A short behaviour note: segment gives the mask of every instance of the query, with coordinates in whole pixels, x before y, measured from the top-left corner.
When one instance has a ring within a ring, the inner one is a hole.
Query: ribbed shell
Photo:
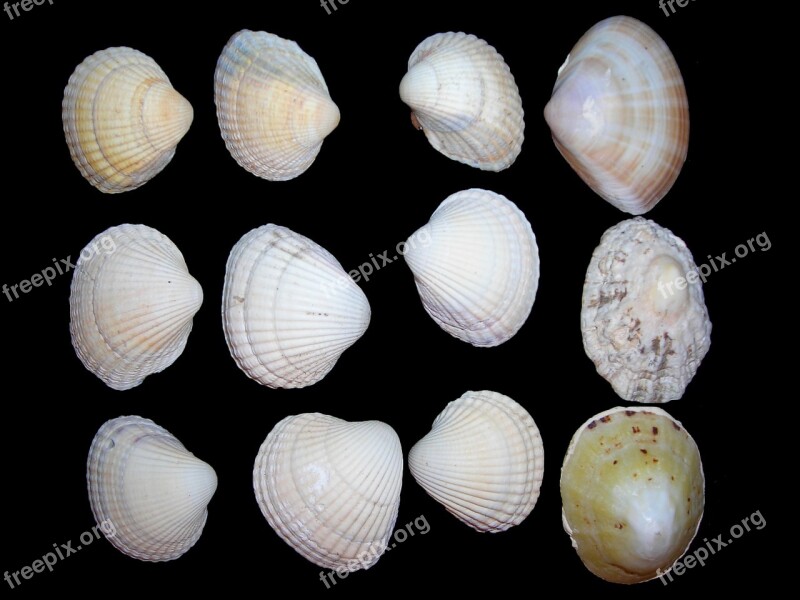
[[[164,169],[174,156],[178,143],[188,131],[193,120],[192,105],[174,90],[167,76],[154,60],[141,52],[127,47],[113,47],[93,53],[79,65],[71,76],[65,90],[62,106],[63,126],[72,159],[83,176],[95,187],[105,193],[121,193],[140,187]]]
[[[561,471],[561,487],[563,525],[582,561],[591,572],[607,581],[626,584],[640,583],[668,573],[674,563],[689,547],[700,525],[704,508],[704,476],[699,451],[693,439],[681,424],[661,409],[649,407],[617,407],[592,417],[581,426],[571,440]]]
[[[539,261],[537,243],[529,222],[516,205],[503,196],[486,190],[471,189],[449,196],[435,211],[428,224],[413,234],[406,243],[405,258],[414,275],[418,291],[426,311],[440,327],[455,337],[476,346],[496,346],[510,339],[525,323],[533,306],[538,285]]]
[[[557,148],[577,173],[595,192],[622,211],[636,215],[646,213],[667,194],[679,175],[687,156],[689,132],[689,112],[687,96],[680,70],[668,46],[649,26],[631,17],[617,16],[602,21],[593,27],[578,41],[560,70],[551,99],[545,110],[545,117],[552,131]]]
[[[617,394],[628,401],[659,403],[681,398],[710,347],[711,326],[696,265],[685,243],[670,231],[649,220],[638,217],[621,222],[606,231],[594,252],[586,274],[582,301],[581,326],[584,348],[600,375],[610,382]]]
[[[166,561],[178,558],[190,549],[199,539],[207,518],[207,506],[216,490],[217,478],[213,469],[190,452],[170,433],[150,420],[135,415],[109,420],[100,428],[92,442],[87,463],[87,480],[90,503],[95,519],[113,545],[127,556],[146,561]]]
[[[459,400],[451,401],[434,421],[432,430],[411,449],[408,458],[409,469],[417,482],[434,498],[461,521],[481,532],[499,532],[521,523],[532,511],[538,498],[544,471],[544,450],[538,428],[529,413],[514,400],[495,391],[466,392]]]
[[[414,51],[409,59],[408,70],[400,85],[400,98],[412,109],[414,118],[434,148],[449,158],[483,170],[498,171],[508,168],[516,159],[520,152],[524,138],[524,113],[518,89],[511,71],[500,54],[486,42],[473,35],[450,32],[436,34],[423,41]]]
[[[192,328],[194,314],[199,310],[203,300],[202,287],[189,273],[182,254],[170,239],[156,230],[144,225],[122,224],[97,235],[82,251],[73,274],[70,297],[70,330],[75,351],[85,367],[113,389],[124,390],[137,386],[150,374],[162,371],[174,362],[183,351]]]
[[[268,224],[248,232],[233,248],[228,259],[223,295],[223,325],[227,344],[236,363],[249,377],[268,387],[295,388],[310,385],[322,379],[333,367],[342,353],[362,336],[368,327],[371,312],[366,296],[329,252],[311,240],[284,227]]]
[[[265,517],[278,535],[306,559],[323,568],[352,571],[373,566],[387,547],[398,514],[403,468],[403,457],[399,438],[391,427],[379,421],[350,423],[334,417],[315,413],[287,417],[275,426],[262,445],[255,461],[253,483],[257,501]]]
[[[215,75],[215,100],[219,125],[226,146],[238,164],[256,176],[273,181],[289,180],[300,175],[310,167],[320,150],[324,138],[337,127],[340,117],[339,109],[330,98],[327,86],[316,62],[294,42],[269,33],[241,30],[230,39],[218,60]]]

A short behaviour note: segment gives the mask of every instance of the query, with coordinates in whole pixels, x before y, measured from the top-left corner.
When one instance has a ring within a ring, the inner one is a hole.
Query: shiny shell
[[[144,225],[123,224],[100,233],[82,250],[73,274],[70,297],[70,330],[75,351],[85,367],[113,389],[124,390],[137,386],[150,374],[162,371],[174,362],[183,351],[192,328],[194,314],[199,310],[203,300],[202,287],[189,273],[182,254],[171,240],[156,230]]]
[[[363,335],[369,324],[371,311],[365,295],[328,251],[309,239],[284,227],[270,224],[253,230],[241,238],[231,251],[227,265],[223,294],[223,325],[227,344],[236,363],[249,377],[268,387],[294,388],[303,387],[318,382],[331,370],[343,352]]]
[[[585,351],[596,367],[599,374],[609,381],[619,396],[629,401],[660,403],[681,398],[710,347],[711,326],[696,265],[685,243],[668,230],[641,216],[620,223],[606,231],[594,253],[587,271],[582,300],[581,327]]]
[[[189,129],[193,119],[192,105],[174,90],[167,76],[154,60],[141,52],[127,47],[114,47],[94,53],[83,61],[73,73],[65,90],[62,106],[63,126],[72,159],[83,176],[100,191],[111,194],[125,192],[140,187],[164,169],[174,156],[177,145]]]
[[[551,100],[545,108],[545,117],[551,129],[557,148],[580,177],[598,194],[620,210],[635,215],[646,213],[667,194],[679,175],[687,156],[689,132],[689,113],[687,96],[680,70],[666,43],[647,25],[631,17],[617,16],[602,21],[590,29],[577,43],[560,69]]]
[[[399,438],[391,427],[379,421],[347,422],[337,418],[315,413],[287,417],[275,426],[262,445],[255,462],[253,484],[258,504],[270,525],[282,539],[305,558],[318,566],[343,572],[369,568],[376,563],[387,547],[398,513],[403,470],[403,457]]]
[[[414,275],[417,288],[425,309],[440,327],[455,337],[476,346],[496,346],[510,339],[523,326],[531,311],[538,286],[539,270],[538,248],[530,223],[516,205],[503,196],[486,190],[471,189],[449,196],[436,210],[427,224],[412,235],[406,243],[404,257]]]
[[[150,420],[135,415],[110,419],[100,428],[91,444],[87,465],[87,478],[90,503],[96,521],[111,543],[124,554],[143,561],[166,561],[179,558],[198,541],[207,519],[207,506],[216,490],[217,478],[213,469],[190,452],[170,433]]]
[[[704,477],[699,451],[694,441],[681,424],[659,408],[628,408],[618,407],[597,415],[585,423],[572,438],[562,467],[561,488],[563,523],[581,560],[592,573],[610,582],[630,584],[646,581],[668,572],[676,560],[687,550],[699,527],[704,507]]]
[[[480,532],[499,532],[521,523],[532,511],[538,498],[544,470],[544,451],[538,428],[529,413],[511,398],[492,391],[466,392],[460,399],[451,402],[436,418],[431,431],[412,448],[408,457],[409,468],[416,481],[435,499],[461,521]]]
[[[435,149],[449,158],[483,170],[500,171],[512,165],[520,153],[524,137],[524,113],[518,89],[511,71],[500,54],[485,41],[473,35],[449,32],[436,34],[423,41],[413,52],[408,63],[408,71],[400,85],[400,97],[412,110],[412,120],[417,128],[422,129],[428,140]]]
[[[215,75],[215,100],[219,125],[226,146],[237,163],[252,174],[268,180],[279,181],[293,179],[309,169],[319,152],[324,138],[337,127],[340,117],[338,107],[331,101],[327,86],[316,62],[294,42],[269,33],[241,30],[230,39],[218,60]]]

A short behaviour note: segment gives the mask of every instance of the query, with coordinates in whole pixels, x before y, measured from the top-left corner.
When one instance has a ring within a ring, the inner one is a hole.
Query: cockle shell
[[[680,423],[660,408],[628,408],[618,407],[599,414],[586,422],[574,435],[564,460],[561,475],[562,514],[564,527],[585,566],[594,574],[610,582],[632,584],[649,580],[669,571],[676,560],[687,550],[699,527],[704,507],[704,476],[699,451],[693,439]]]
[[[408,457],[409,468],[416,481],[435,499],[460,520],[480,532],[499,532],[521,523],[532,511],[538,498],[544,470],[544,451],[539,431],[531,415],[520,405],[509,397],[490,391],[470,392],[448,405],[436,418],[431,431],[412,448]]]
[[[618,396],[630,401],[660,403],[681,398],[710,347],[711,326],[696,265],[685,243],[670,231],[649,220],[637,217],[622,222],[606,231],[594,252],[587,271],[582,300],[581,327],[585,351],[603,377],[610,382]]]
[[[423,41],[413,52],[408,63],[408,71],[400,85],[400,97],[412,110],[412,119],[423,131],[433,147],[449,158],[483,170],[499,171],[510,167],[520,153],[524,137],[524,113],[518,88],[509,68],[500,54],[486,42],[473,35],[449,32],[436,34]]]
[[[73,275],[70,297],[70,330],[75,351],[85,367],[113,389],[124,390],[137,386],[150,374],[162,371],[174,362],[183,351],[192,328],[193,317],[203,302],[202,287],[189,273],[182,254],[171,240],[156,230],[144,225],[123,224],[109,229],[98,235],[82,251]]]
[[[270,33],[242,30],[231,37],[218,60],[215,75],[215,100],[220,129],[227,148],[238,164],[256,176],[275,181],[293,179],[307,170],[316,158],[323,141],[338,125],[340,117],[339,109],[330,97],[327,86],[315,60],[303,51],[296,42],[287,40]]]
[[[557,148],[575,171],[595,192],[620,210],[635,215],[646,213],[667,193],[677,178],[687,157],[689,130],[688,99],[679,67],[665,42],[647,25],[631,17],[617,16],[602,21],[590,29],[577,43],[560,69],[551,100],[545,109],[545,117],[552,131]]]
[[[207,518],[207,507],[217,487],[217,478],[214,469],[193,455],[172,434],[148,419],[136,416],[126,416],[109,420],[98,431],[92,442],[87,463],[87,480],[90,503],[96,522],[106,525],[103,530],[110,542],[124,554],[145,561],[166,561],[178,558],[190,549],[199,539]]]
[[[192,105],[174,90],[167,76],[154,60],[141,52],[127,47],[113,47],[95,53],[84,60],[73,73],[65,90],[62,106],[63,125],[72,160],[85,178],[101,192],[113,194],[136,189],[161,172],[172,159],[178,144],[189,129],[193,120]]]
[[[398,513],[403,470],[403,457],[399,438],[390,426],[379,421],[349,422],[330,416],[314,413],[287,417],[277,424],[261,446],[254,465],[253,484],[258,504],[270,525],[280,537],[306,559],[323,568],[351,571],[368,568],[376,563],[387,547]]]
[[[496,346],[510,339],[523,325],[531,312],[538,286],[539,270],[538,248],[530,223],[516,205],[503,196],[486,190],[470,189],[452,195],[439,205],[427,224],[412,235],[407,242],[404,257],[412,271],[424,308],[440,327],[455,337],[476,346]]]
[[[226,341],[236,364],[251,378],[271,388],[299,388],[318,382],[331,370],[342,353],[363,335],[369,324],[371,312],[366,296],[329,252],[311,240],[284,227],[268,224],[253,230],[241,238],[231,251],[227,264],[223,295],[223,324]]]

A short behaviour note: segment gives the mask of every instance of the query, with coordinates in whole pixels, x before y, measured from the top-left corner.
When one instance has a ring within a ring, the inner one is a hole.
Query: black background
[[[739,42],[755,14],[695,1],[666,18],[655,0],[588,4],[485,2],[351,2],[330,15],[314,0],[210,3],[78,2],[54,0],[11,21],[0,12],[0,52],[3,62],[3,216],[0,282],[13,285],[69,255],[74,260],[95,234],[120,223],[145,223],[168,235],[180,248],[206,296],[184,353],[171,367],[128,392],[114,392],[82,367],[69,342],[69,275],[11,302],[1,295],[3,432],[3,507],[0,570],[15,572],[93,526],[85,482],[85,460],[94,432],[109,418],[131,414],[152,418],[215,468],[220,482],[198,545],[177,561],[153,565],[125,557],[102,539],[33,578],[7,594],[142,588],[150,593],[249,588],[266,597],[284,589],[296,592],[378,594],[391,589],[459,594],[469,590],[543,589],[673,593],[753,589],[772,580],[774,545],[783,524],[774,502],[780,484],[768,472],[775,459],[770,405],[781,400],[770,385],[778,352],[771,343],[782,328],[771,285],[783,242],[768,215],[776,201],[767,193],[757,160],[770,152],[753,137],[760,134],[750,99],[758,90],[741,82],[755,76],[752,44]],[[685,240],[699,265],[765,231],[773,245],[711,275],[704,289],[713,325],[711,349],[683,398],[662,407],[684,423],[700,447],[706,475],[706,512],[693,550],[758,510],[767,522],[665,587],[658,580],[630,588],[604,583],[585,570],[562,529],[558,483],[561,461],[574,430],[595,413],[624,403],[598,374],[582,349],[579,319],[584,272],[603,231],[627,217],[590,191],[556,152],[541,114],[560,65],[581,34],[598,20],[627,13],[652,25],[670,45],[686,79],[693,122],[688,162],[671,193],[647,215]],[[370,328],[322,382],[302,390],[269,390],[248,379],[235,365],[223,340],[220,300],[228,251],[246,231],[269,222],[287,226],[331,250],[348,271],[408,237],[451,192],[478,186],[504,194],[525,211],[537,236],[542,272],[536,302],[527,324],[512,340],[494,349],[476,349],[442,332],[422,309],[410,272],[402,260],[387,266],[361,285],[373,308]],[[522,525],[501,534],[479,534],[460,523],[424,493],[405,470],[398,528],[424,514],[431,531],[406,540],[367,571],[357,572],[327,591],[316,567],[291,550],[268,526],[254,499],[251,475],[257,449],[275,423],[287,415],[317,411],[352,420],[380,419],[394,426],[407,453],[447,403],[469,389],[492,389],[510,396],[529,409],[545,442],[545,477],[537,507]],[[121,45],[134,47],[153,57],[195,109],[194,123],[169,167],[144,187],[119,196],[102,195],[83,180],[69,158],[59,113],[65,84],[76,65],[95,50]],[[231,34],[243,28],[266,30],[295,41],[318,62],[342,118],[309,171],[291,182],[266,182],[246,173],[230,157],[219,135],[213,100],[213,74],[218,55]],[[483,172],[444,158],[413,128],[397,90],[411,52],[427,35],[448,30],[473,32],[498,48],[516,77],[526,113],[526,139],[516,164],[502,173]]]

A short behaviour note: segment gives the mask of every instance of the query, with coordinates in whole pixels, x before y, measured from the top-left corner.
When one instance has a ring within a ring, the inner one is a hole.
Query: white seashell
[[[594,252],[587,271],[582,300],[581,326],[585,351],[596,367],[599,374],[609,381],[618,395],[629,401],[659,403],[681,398],[710,347],[711,326],[700,281],[688,274],[698,272],[692,257],[684,242],[667,229],[641,217],[622,222],[606,231]],[[691,283],[678,288],[678,280],[688,278]]]
[[[227,148],[238,164],[258,177],[275,181],[289,180],[300,175],[310,167],[320,150],[323,141],[338,125],[341,113],[330,97],[327,86],[315,60],[303,51],[296,43],[269,33],[243,30],[231,37],[218,60],[215,75],[215,100],[220,129]]]
[[[150,420],[135,415],[108,420],[98,431],[92,442],[87,463],[87,480],[90,503],[96,522],[104,525],[103,530],[110,542],[124,554],[144,561],[166,561],[178,558],[190,549],[199,539],[207,518],[207,506],[216,490],[217,478],[213,469],[190,452],[170,433]]]
[[[422,42],[414,51],[409,59],[408,70],[400,85],[400,97],[412,110],[412,121],[423,131],[433,147],[449,158],[483,170],[499,171],[510,167],[519,155],[524,138],[524,113],[519,91],[509,68],[500,54],[485,41],[472,35],[450,32],[433,35]]]
[[[408,457],[409,468],[416,481],[451,513],[471,527],[482,532],[499,532],[521,523],[532,511],[538,498],[544,471],[544,451],[538,428],[529,413],[511,398],[492,391],[466,392],[436,417],[431,431],[412,448]]]
[[[511,338],[524,324],[532,309],[538,285],[539,259],[535,236],[524,214],[510,201],[503,196],[486,190],[472,189],[450,195],[436,210],[428,223],[409,238],[404,256],[415,277],[416,285],[426,311],[440,327],[452,335],[475,346],[496,346]]]
[[[387,547],[398,513],[403,470],[403,457],[399,437],[389,425],[378,421],[350,423],[334,417],[315,413],[287,417],[275,426],[260,448],[253,471],[253,486],[259,506],[270,525],[278,535],[306,559],[323,568],[351,571],[368,568],[376,563]]]
[[[563,463],[560,482],[563,525],[584,565],[598,577],[614,583],[633,584],[653,579],[668,572],[674,563],[689,547],[699,528],[704,508],[704,476],[699,451],[693,439],[680,423],[660,408],[641,407],[631,408],[618,407],[599,414],[585,422],[573,436]]]
[[[593,27],[579,40],[560,69],[551,100],[545,109],[545,117],[552,131],[556,147],[582,179],[598,194],[620,210],[636,215],[646,213],[669,191],[679,174],[687,156],[689,131],[689,112],[687,95],[679,68],[666,43],[647,25],[631,17],[617,16],[602,21]]]
[[[228,259],[223,295],[223,325],[227,344],[236,363],[249,377],[268,387],[294,388],[307,386],[320,381],[333,367],[342,353],[362,336],[368,327],[371,312],[366,296],[329,252],[311,240],[284,227],[270,224],[250,231],[233,248]]]
[[[142,225],[123,224],[109,229],[98,235],[83,250],[73,274],[70,297],[70,330],[75,350],[83,365],[113,389],[124,390],[137,386],[150,374],[162,371],[174,362],[183,351],[192,328],[192,318],[202,305],[203,293],[199,284],[189,273],[182,254],[169,238],[152,228]]]
[[[136,50],[125,47],[113,47],[95,53],[84,60],[73,73],[65,90],[62,106],[63,126],[72,159],[83,176],[100,191],[112,194],[136,189],[161,172],[172,159],[178,144],[189,129],[193,120],[192,105],[174,90],[167,76],[152,58]]]

